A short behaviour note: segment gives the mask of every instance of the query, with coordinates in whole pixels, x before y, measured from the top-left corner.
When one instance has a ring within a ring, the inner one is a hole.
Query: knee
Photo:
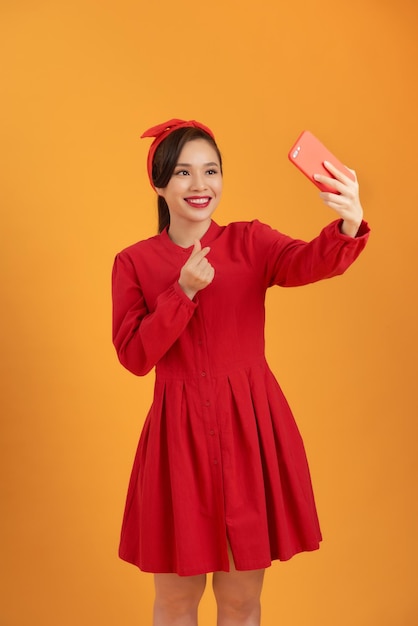
[[[167,614],[176,615],[184,615],[194,613],[197,609],[201,598],[201,594],[199,595],[195,593],[191,594],[173,593],[168,594],[156,594],[155,599],[155,605],[156,609],[162,611]]]
[[[154,608],[156,614],[164,615],[169,619],[179,618],[183,616],[193,615],[197,612],[198,606],[204,591],[204,584],[199,585],[188,585],[178,587],[161,589],[156,589]]]
[[[260,615],[261,610],[260,599],[258,595],[251,596],[253,595],[246,596],[231,594],[215,594],[219,615],[223,615],[223,618],[227,618],[236,623],[245,622],[252,617],[255,618]]]

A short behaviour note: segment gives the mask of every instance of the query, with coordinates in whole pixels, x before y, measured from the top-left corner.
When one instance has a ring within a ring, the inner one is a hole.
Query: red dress
[[[129,485],[120,543],[120,557],[147,572],[189,575],[229,570],[227,546],[229,540],[237,570],[261,569],[269,566],[274,559],[287,560],[298,552],[318,549],[321,537],[304,446],[287,401],[266,362],[264,353],[265,291],[271,285],[298,286],[340,274],[355,260],[367,242],[369,229],[363,221],[356,239],[342,235],[337,221],[324,228],[318,237],[308,243],[286,236],[257,221],[219,226],[214,221],[200,242],[211,247],[208,258],[215,269],[215,280],[191,301],[178,286],[179,272],[192,251],[173,244],[166,232],[130,246],[116,256],[113,272],[113,340],[121,363],[135,375],[144,375],[156,366],[154,399],[140,437]]]

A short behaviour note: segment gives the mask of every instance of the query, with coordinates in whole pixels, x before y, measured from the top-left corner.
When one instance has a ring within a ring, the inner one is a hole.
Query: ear
[[[166,197],[165,196],[165,188],[159,188],[155,187],[155,191],[157,192],[158,196]]]

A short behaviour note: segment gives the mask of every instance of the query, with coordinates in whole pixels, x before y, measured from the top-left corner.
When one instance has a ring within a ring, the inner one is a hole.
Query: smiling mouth
[[[211,197],[206,196],[204,197],[189,197],[185,198],[185,201],[191,206],[199,208],[204,208],[208,206],[211,200]]]

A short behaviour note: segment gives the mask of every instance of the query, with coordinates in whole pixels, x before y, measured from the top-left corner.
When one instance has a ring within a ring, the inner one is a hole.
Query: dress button
[[[212,428],[209,432],[210,435],[213,436],[214,436],[215,432]]]
[[[217,465],[218,464],[218,460],[215,459],[213,462],[214,465]]]
[[[206,372],[204,371],[202,371],[201,374],[202,377],[205,377],[206,376]]]
[[[209,407],[210,405],[210,403],[207,399],[204,403],[204,406]]]

